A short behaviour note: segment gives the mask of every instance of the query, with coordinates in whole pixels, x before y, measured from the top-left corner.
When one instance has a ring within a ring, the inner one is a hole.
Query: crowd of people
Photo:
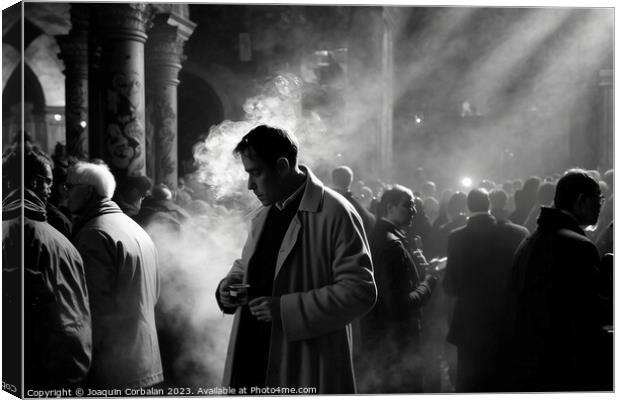
[[[214,300],[224,313],[235,315],[224,373],[224,387],[313,387],[317,393],[360,393],[606,391],[613,390],[613,171],[571,169],[554,175],[511,180],[498,184],[486,178],[467,191],[446,188],[440,193],[432,180],[417,180],[411,188],[395,182],[388,185],[376,180],[367,185],[347,165],[335,166],[326,185],[308,167],[297,162],[297,139],[282,129],[261,125],[247,133],[234,150],[248,176],[248,188],[264,206],[253,218],[241,255],[218,286]],[[175,384],[170,355],[175,337],[158,319],[157,304],[161,287],[161,260],[146,227],[155,223],[173,231],[204,216],[213,205],[199,187],[188,187],[182,177],[174,190],[143,175],[117,180],[103,160],[67,161],[60,150],[51,157],[26,138],[3,153],[3,287],[17,286],[24,272],[24,366],[26,388],[141,388]],[[19,304],[19,292],[4,289],[4,312]],[[4,343],[20,343],[21,330],[6,330]],[[19,347],[4,347],[4,351],[17,352]],[[248,288],[241,296],[238,287]]]

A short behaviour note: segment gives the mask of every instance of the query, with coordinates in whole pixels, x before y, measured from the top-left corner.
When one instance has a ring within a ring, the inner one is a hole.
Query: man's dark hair
[[[593,179],[585,170],[577,169],[570,169],[563,175],[557,183],[554,200],[554,204],[556,208],[568,210],[570,209],[580,194],[593,195],[600,193],[600,188],[596,180]]]
[[[540,204],[546,205],[550,204],[553,200],[555,191],[555,184],[551,182],[543,182],[539,187],[537,197]]]
[[[493,208],[504,209],[507,203],[508,196],[507,196],[506,192],[502,189],[493,189],[489,194],[489,199],[490,203]]]
[[[401,185],[394,185],[383,192],[378,208],[378,217],[386,217],[387,215],[388,205],[397,205],[407,196],[413,197],[413,194],[410,189]]]
[[[250,158],[257,157],[264,161],[268,164],[274,166],[280,157],[284,157],[288,160],[290,165],[293,166],[297,164],[298,145],[296,139],[285,130],[265,125],[260,125],[248,132],[237,145],[233,151],[234,155],[243,154]]]
[[[477,188],[470,191],[467,197],[467,205],[468,209],[472,212],[485,212],[489,210],[490,203],[489,196],[487,192],[484,188]]]
[[[23,147],[21,143],[17,143],[12,146],[12,150],[4,154],[3,161],[3,181],[12,189],[20,187],[22,182],[21,170],[21,155],[22,149],[24,150],[23,169],[23,181],[26,186],[29,185],[33,178],[38,175],[46,175],[46,165],[53,169],[54,163],[50,157],[36,146],[26,142]]]
[[[467,207],[467,195],[462,192],[458,191],[453,194],[450,198],[448,202],[447,209],[449,215],[452,216],[457,216],[457,215],[465,212]]]

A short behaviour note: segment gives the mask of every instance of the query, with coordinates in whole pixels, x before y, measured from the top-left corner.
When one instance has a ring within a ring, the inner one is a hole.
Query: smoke
[[[211,387],[220,385],[232,321],[232,316],[224,316],[216,304],[215,293],[220,280],[226,275],[234,259],[238,258],[246,235],[248,218],[238,212],[232,212],[220,207],[209,207],[204,214],[195,216],[193,220],[182,225],[180,230],[170,229],[170,225],[154,223],[145,228],[157,246],[160,262],[160,274],[161,290],[157,308],[163,362],[172,369],[165,371],[165,379],[174,387]]]
[[[600,68],[612,68],[609,59],[613,46],[611,41],[613,26],[610,10],[601,9],[540,8],[526,9],[465,9],[432,10],[429,17],[414,34],[403,32],[400,40],[413,42],[409,49],[397,55],[397,109],[395,113],[395,141],[397,178],[407,183],[409,170],[422,165],[444,187],[458,188],[457,183],[463,176],[471,175],[475,182],[487,177],[499,182],[532,174],[543,175],[561,171],[577,162],[596,167],[594,142],[588,140],[588,132],[597,129],[595,105],[602,93],[597,80]],[[582,153],[592,155],[576,161],[576,137],[585,142]]]
[[[184,384],[195,387],[220,385],[230,334],[232,317],[223,315],[215,300],[215,292],[220,280],[227,274],[234,260],[240,256],[249,225],[250,214],[261,205],[246,188],[247,176],[239,160],[233,156],[233,148],[249,130],[262,123],[286,129],[297,137],[300,145],[300,161],[316,167],[328,162],[322,150],[326,136],[325,126],[316,114],[302,115],[300,105],[302,83],[295,75],[287,74],[270,79],[259,88],[260,93],[248,99],[243,106],[246,118],[242,121],[226,121],[210,128],[208,136],[194,145],[194,158],[198,168],[192,178],[206,186],[211,204],[202,201],[203,212],[190,222],[184,223],[178,232],[168,225],[152,224],[146,229],[158,246],[161,268],[161,293],[158,305],[158,319],[163,329],[163,345],[172,355],[172,379],[179,387]]]
[[[609,51],[609,32],[614,23],[608,11],[565,9],[498,9],[448,8],[427,10],[424,18],[416,20],[419,8],[402,8],[400,15],[412,20],[395,33],[394,181],[409,185],[415,167],[424,166],[431,179],[438,181],[440,191],[448,187],[458,188],[455,183],[467,174],[476,182],[488,177],[495,181],[563,170],[570,162],[568,150],[569,135],[575,128],[574,115],[584,110],[597,83],[589,74],[601,66]],[[338,46],[349,46],[339,61],[347,77],[344,88],[334,86],[344,97],[330,104],[316,81],[311,53],[319,49],[322,58],[327,47],[304,48],[306,56],[277,61],[277,65],[299,65],[299,74],[291,74],[292,68],[282,68],[255,88],[255,94],[243,103],[244,118],[239,121],[225,121],[215,126],[193,148],[197,170],[189,180],[200,183],[205,192],[197,195],[209,204],[204,214],[174,234],[164,227],[150,226],[149,231],[157,243],[162,261],[162,291],[159,308],[165,324],[176,336],[175,376],[199,386],[220,384],[232,319],[222,315],[214,299],[216,287],[240,253],[247,234],[250,213],[260,205],[247,188],[247,175],[232,152],[241,137],[257,125],[266,124],[284,128],[298,139],[300,146],[299,160],[323,177],[336,165],[365,166],[376,152],[381,104],[381,57],[377,55],[376,37],[382,26],[359,15],[346,23],[364,28],[364,32],[348,31],[348,42],[338,38]],[[262,48],[283,39],[272,31],[260,41]],[[307,107],[308,94],[315,94],[314,107]],[[309,23],[304,22],[302,31],[312,33]],[[340,71],[323,69],[338,79]],[[364,65],[379,60],[379,67]],[[371,49],[364,54],[365,40]],[[320,34],[323,41],[330,35]]]

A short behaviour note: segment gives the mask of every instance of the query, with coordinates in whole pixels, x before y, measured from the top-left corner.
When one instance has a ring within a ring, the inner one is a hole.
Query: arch
[[[24,66],[24,84],[23,82],[24,103],[29,103],[33,105],[33,114],[43,114],[45,111],[45,93],[36,75],[27,63]],[[22,103],[21,95],[22,91],[21,76],[21,71],[18,65],[13,71],[3,90],[2,98],[3,106],[3,118],[9,118],[11,115],[11,107]]]
[[[57,57],[60,50],[55,38],[46,34],[42,34],[32,41],[25,51],[24,58],[26,64],[30,66],[35,74],[37,76],[47,100],[46,105],[53,107],[64,107],[65,103],[65,77],[62,71],[64,67],[63,62]]]
[[[178,125],[178,154],[179,166],[181,174],[187,173],[189,168],[189,162],[186,167],[185,162],[193,160],[193,155],[192,150],[194,145],[198,140],[200,136],[209,131],[209,128],[213,125],[221,123],[224,119],[225,114],[223,105],[220,98],[211,86],[202,79],[194,74],[183,69],[179,75],[180,82],[177,93]]]
[[[21,59],[21,54],[16,48],[11,45],[7,43],[3,43],[2,48],[2,85],[3,91],[9,79],[13,74],[19,63]]]
[[[180,74],[187,73],[196,76],[212,88],[214,92],[220,100],[223,110],[223,119],[230,119],[235,117],[234,101],[229,94],[234,93],[233,87],[238,80],[237,76],[227,68],[221,65],[214,64],[202,65],[189,61],[183,64],[183,68]]]

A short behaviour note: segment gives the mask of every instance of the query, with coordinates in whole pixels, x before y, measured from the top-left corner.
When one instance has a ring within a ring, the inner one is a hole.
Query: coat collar
[[[541,206],[541,212],[537,221],[539,229],[548,231],[551,230],[568,229],[581,235],[586,236],[584,231],[578,224],[574,217],[568,213],[554,207]]]
[[[303,165],[299,165],[299,168],[306,173],[307,177],[304,191],[299,208],[299,211],[318,212],[322,203],[325,190],[324,184],[317,178],[307,166]]]
[[[298,211],[314,212],[314,213],[318,212],[322,204],[325,188],[324,184],[317,178],[307,166],[303,165],[299,165],[299,167],[307,176],[303,192]],[[249,213],[256,228],[261,227],[268,214],[268,210],[269,210],[276,205],[272,204],[266,207],[262,206]]]

